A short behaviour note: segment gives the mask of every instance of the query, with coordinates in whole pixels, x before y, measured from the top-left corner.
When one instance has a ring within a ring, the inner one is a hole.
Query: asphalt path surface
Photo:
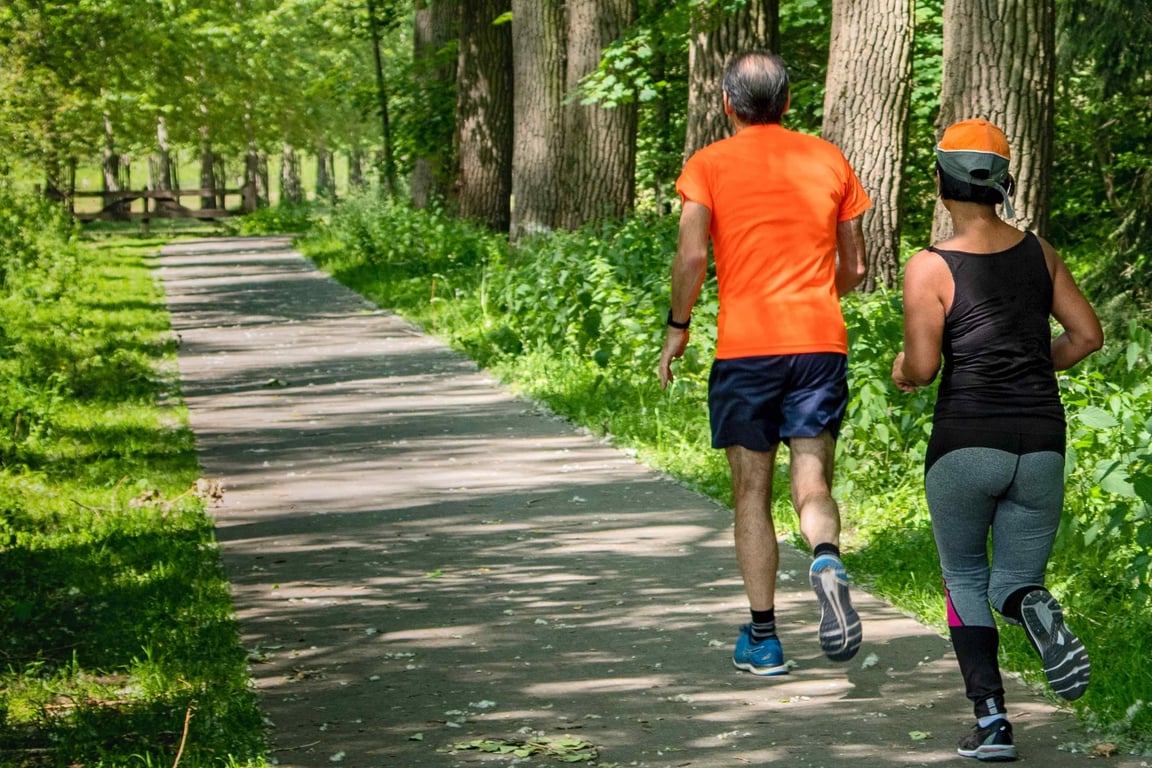
[[[257,695],[268,725],[271,761],[292,768],[442,768],[479,765],[559,765],[578,757],[598,766],[852,766],[864,768],[976,763],[955,755],[956,743],[973,722],[949,644],[940,634],[857,588],[853,598],[863,620],[864,642],[858,657],[840,665],[823,658],[816,640],[819,612],[807,580],[808,555],[783,546],[777,613],[780,636],[793,669],[784,677],[759,678],[734,670],[730,657],[737,627],[748,616],[731,545],[731,512],[506,389],[466,358],[335,282],[293,251],[287,238],[224,238],[172,243],[163,249],[158,265],[180,346],[180,376],[204,475],[223,484],[223,500],[212,512]],[[1092,740],[1069,711],[1010,677],[1007,698],[1021,760],[1027,765],[1139,767],[1147,762],[1122,756],[1088,762]]]

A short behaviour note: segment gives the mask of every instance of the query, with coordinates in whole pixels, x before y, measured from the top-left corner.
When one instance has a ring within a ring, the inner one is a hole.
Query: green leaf
[[[1095,406],[1089,406],[1080,410],[1076,415],[1080,422],[1087,426],[1097,429],[1110,429],[1118,426],[1118,422],[1112,415],[1100,408]]]

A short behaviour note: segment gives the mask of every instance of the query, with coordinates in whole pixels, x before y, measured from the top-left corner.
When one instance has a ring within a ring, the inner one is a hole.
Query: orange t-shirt
[[[720,304],[716,358],[725,358],[821,352],[847,353],[847,334],[835,286],[836,224],[860,216],[872,203],[840,149],[828,141],[773,125],[747,126],[733,136],[704,147],[689,158],[676,184],[682,199],[702,204],[711,210],[710,231],[718,280]]]

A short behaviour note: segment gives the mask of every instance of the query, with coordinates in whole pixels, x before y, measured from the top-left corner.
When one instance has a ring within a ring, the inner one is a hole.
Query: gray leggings
[[[1061,518],[1064,494],[1064,456],[1052,451],[1017,454],[993,448],[971,447],[952,450],[937,459],[925,475],[926,495],[948,598],[948,626],[996,626],[989,603],[1001,612],[1008,597],[1017,590],[1030,585],[1043,586],[1046,567]],[[987,546],[989,532],[992,536],[991,565]]]

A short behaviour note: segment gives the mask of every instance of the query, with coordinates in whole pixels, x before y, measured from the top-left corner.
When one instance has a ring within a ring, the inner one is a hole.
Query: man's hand
[[[682,357],[686,349],[690,335],[688,330],[668,327],[666,337],[662,350],[659,365],[659,376],[661,388],[666,389],[668,384],[675,379],[671,369],[672,360]]]

